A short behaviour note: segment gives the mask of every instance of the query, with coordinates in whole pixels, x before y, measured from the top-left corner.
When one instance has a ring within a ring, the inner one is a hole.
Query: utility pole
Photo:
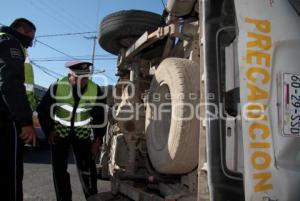
[[[93,45],[92,56],[91,60],[92,66],[91,73],[93,76],[94,72],[95,69],[94,68],[95,52],[96,42],[97,37],[95,36],[91,36],[89,37],[84,37],[84,38],[89,40],[93,40]],[[91,79],[92,81],[92,76]]]

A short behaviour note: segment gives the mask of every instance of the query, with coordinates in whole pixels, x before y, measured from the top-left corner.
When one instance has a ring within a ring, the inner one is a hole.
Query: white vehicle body
[[[100,194],[89,200],[108,200],[118,195],[125,199],[138,200],[241,201],[300,201],[300,192],[297,187],[300,181],[300,27],[299,6],[296,1],[272,0],[209,0],[205,1],[195,0],[169,0],[167,7],[168,15],[164,18],[167,22],[158,28],[144,33],[130,46],[118,49],[102,38],[113,36],[108,24],[124,15],[124,12],[116,13],[106,18],[100,27],[104,30],[99,43],[109,51],[118,54],[118,74],[120,78],[115,89],[120,98],[116,100],[118,107],[115,118],[110,123],[102,153],[101,164],[102,178],[112,180],[112,196]],[[193,108],[196,112],[200,111],[200,117],[196,123],[195,118],[185,120],[185,107],[177,107],[176,103],[183,105],[188,102],[193,107],[199,103],[200,107]],[[153,119],[152,105],[170,105],[171,111],[162,114],[162,120]],[[195,95],[193,100],[177,96],[178,88],[181,92]],[[124,11],[130,22],[131,14],[143,16],[150,14],[133,11]],[[152,95],[155,93],[170,96],[155,101]],[[138,108],[129,113],[132,105],[138,105]],[[129,121],[128,116],[139,117]],[[157,56],[150,51],[162,52]],[[181,120],[176,119],[177,115],[181,116]],[[151,14],[151,19],[158,18]]]
[[[238,47],[238,59],[240,74],[240,83],[241,105],[249,105],[243,108],[245,111],[242,126],[244,149],[245,167],[244,171],[245,185],[245,201],[276,200],[295,201],[300,199],[300,192],[293,187],[300,183],[300,173],[299,169],[300,161],[299,155],[300,151],[299,125],[299,117],[296,116],[300,109],[292,104],[298,103],[300,93],[291,85],[297,85],[300,72],[299,63],[300,51],[300,25],[299,16],[296,11],[288,1],[235,1],[239,33],[237,41]],[[255,109],[259,104],[261,108],[257,113],[260,117],[252,120],[246,119],[255,113]],[[292,128],[291,124],[296,124]],[[291,134],[291,129],[295,130]]]

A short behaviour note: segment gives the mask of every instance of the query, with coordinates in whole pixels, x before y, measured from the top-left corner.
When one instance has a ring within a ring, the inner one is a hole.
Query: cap
[[[77,75],[85,75],[90,73],[90,66],[92,66],[92,63],[88,62],[85,62],[76,60],[74,61],[70,61],[65,63],[65,67],[71,69],[69,70],[73,72]]]

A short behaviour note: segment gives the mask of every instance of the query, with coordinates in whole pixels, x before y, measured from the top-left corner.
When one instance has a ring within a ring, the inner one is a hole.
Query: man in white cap
[[[48,137],[48,140],[51,146],[52,161],[54,184],[58,201],[72,201],[72,194],[69,173],[67,172],[68,156],[70,146],[72,148],[79,173],[81,183],[86,198],[97,193],[97,182],[96,165],[94,160],[99,151],[102,142],[102,138],[106,131],[105,116],[105,102],[101,88],[89,79],[90,69],[91,63],[78,61],[66,62],[66,67],[70,69],[68,76],[64,77],[56,82],[50,87],[40,103],[37,109],[39,119],[42,128]]]

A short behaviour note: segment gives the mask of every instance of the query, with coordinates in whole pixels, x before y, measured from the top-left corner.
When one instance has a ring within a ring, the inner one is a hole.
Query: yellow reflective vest
[[[35,111],[37,106],[37,102],[35,97],[34,88],[34,77],[33,68],[30,62],[27,51],[24,47],[23,50],[25,53],[26,57],[24,65],[25,75],[25,81],[24,83],[26,90],[27,97],[31,107],[32,111]]]
[[[64,77],[57,82],[57,87],[55,95],[56,102],[54,118],[55,122],[55,130],[58,135],[62,138],[64,138],[69,135],[72,125],[74,126],[74,131],[76,136],[80,139],[86,139],[90,137],[91,131],[90,122],[91,124],[92,118],[90,112],[95,105],[97,97],[97,91],[98,93],[97,85],[90,80],[88,82],[85,92],[81,95],[78,106],[74,112],[74,106],[75,102],[72,93],[72,87],[68,80],[68,77]]]

